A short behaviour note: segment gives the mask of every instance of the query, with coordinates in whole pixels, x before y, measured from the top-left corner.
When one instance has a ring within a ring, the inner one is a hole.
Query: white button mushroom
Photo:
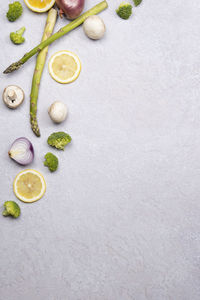
[[[95,15],[91,16],[90,16],[84,21],[83,28],[85,33],[88,37],[92,39],[97,40],[102,38],[106,30],[105,25],[103,21],[99,16]]]
[[[49,115],[52,121],[56,123],[60,123],[64,121],[66,119],[67,113],[67,107],[64,103],[59,101],[54,101],[56,102],[52,103],[48,110]]]
[[[5,88],[3,92],[3,100],[4,102],[9,108],[14,109],[18,107],[23,101],[25,96],[23,90],[19,87],[14,85],[10,85]]]

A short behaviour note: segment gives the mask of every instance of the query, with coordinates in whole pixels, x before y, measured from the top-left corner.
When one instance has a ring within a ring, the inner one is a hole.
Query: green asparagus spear
[[[40,137],[40,131],[38,126],[37,117],[37,102],[39,90],[40,82],[48,51],[48,46],[47,46],[38,54],[37,58],[33,77],[32,82],[32,86],[30,98],[30,119],[31,127],[36,136]],[[42,39],[42,42],[48,39],[51,35],[53,31],[56,21],[57,16],[57,12],[56,10],[52,8],[48,13],[48,14],[44,31]]]

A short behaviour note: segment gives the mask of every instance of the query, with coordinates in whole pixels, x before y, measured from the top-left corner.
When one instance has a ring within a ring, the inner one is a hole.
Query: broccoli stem
[[[10,215],[8,212],[6,208],[5,208],[3,212],[2,211],[2,215],[6,217]]]
[[[30,119],[31,127],[36,136],[40,137],[40,132],[37,120],[37,104],[39,89],[42,74],[46,59],[46,58],[48,51],[48,47],[46,47],[38,54],[37,58],[34,72],[32,81],[32,85],[30,99]],[[48,39],[51,35],[53,31],[56,22],[57,16],[57,12],[56,10],[52,8],[48,13],[48,14],[44,31],[42,39],[42,43],[43,42]]]
[[[23,34],[26,29],[27,28],[23,27],[16,31],[16,33],[18,33],[19,35],[23,35]]]
[[[20,60],[10,65],[3,73],[7,74],[12,72],[18,69],[27,61],[34,55],[39,52],[47,46],[54,42],[56,40],[60,38],[80,25],[84,22],[86,18],[92,15],[98,14],[99,13],[108,7],[106,0],[104,0],[86,12],[84,13],[76,19],[60,29],[57,33],[54,34],[46,40],[42,42],[30,51],[23,56]]]
[[[25,27],[20,28],[18,31],[16,31],[17,34],[22,35],[23,35],[24,31],[25,31]]]

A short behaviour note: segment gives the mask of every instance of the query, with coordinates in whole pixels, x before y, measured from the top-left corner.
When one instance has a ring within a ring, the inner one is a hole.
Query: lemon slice
[[[29,203],[34,202],[40,199],[44,194],[46,190],[46,184],[44,179],[41,173],[32,169],[28,169],[21,171],[16,177],[13,184],[13,186],[14,192],[17,198],[24,202],[28,202]]]
[[[72,82],[73,81],[78,78],[79,75],[81,70],[81,63],[77,55],[69,51],[63,50],[56,53],[50,58],[49,65],[49,72],[52,78],[58,82],[63,84]]]
[[[36,12],[40,13],[48,11],[54,4],[55,2],[55,0],[24,0],[25,3],[28,8],[33,11]]]

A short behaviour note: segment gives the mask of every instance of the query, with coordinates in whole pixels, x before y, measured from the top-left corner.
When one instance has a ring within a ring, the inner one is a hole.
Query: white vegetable
[[[62,102],[58,101],[54,101],[56,102],[52,103],[48,110],[49,115],[53,122],[57,123],[61,123],[62,122],[66,119],[67,113],[67,109],[66,105]]]
[[[24,98],[24,94],[23,90],[19,87],[14,85],[10,85],[5,88],[3,92],[3,100],[6,105],[10,108],[14,109],[16,108],[23,102]]]
[[[106,30],[105,25],[103,21],[99,16],[95,15],[91,16],[90,16],[84,21],[83,28],[85,33],[88,37],[92,39],[97,40],[102,38]]]

